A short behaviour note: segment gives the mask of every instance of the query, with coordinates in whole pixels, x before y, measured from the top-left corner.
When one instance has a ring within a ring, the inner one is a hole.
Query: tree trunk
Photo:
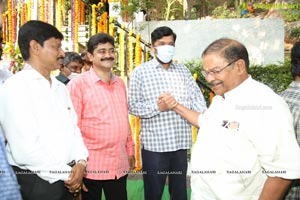
[[[206,0],[201,0],[201,11],[200,15],[201,19],[202,17],[206,17],[208,15],[207,10]]]
[[[193,0],[183,0],[183,15],[185,20],[186,20],[190,19],[191,15],[192,1]]]

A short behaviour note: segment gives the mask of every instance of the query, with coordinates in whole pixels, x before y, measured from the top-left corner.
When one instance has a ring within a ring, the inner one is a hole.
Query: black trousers
[[[63,181],[58,181],[54,183],[50,184],[49,182],[42,179],[40,177],[33,173],[29,170],[24,170],[19,168],[15,166],[12,166],[12,167],[16,174],[17,180],[21,188],[21,193],[23,200],[71,200],[73,199],[72,194],[70,194],[65,186]]]
[[[187,150],[180,150],[172,152],[153,152],[142,149],[143,174],[144,186],[144,194],[145,200],[161,200],[164,188],[166,182],[166,178],[168,177],[170,198],[172,200],[187,200],[186,180],[187,166]]]
[[[102,194],[102,188],[103,190],[105,195],[105,199],[108,200],[127,200],[127,194],[126,185],[127,175],[118,179],[110,180],[95,180],[84,178],[83,177],[83,181],[88,190],[88,192],[86,192],[82,191],[82,200],[101,200]]]

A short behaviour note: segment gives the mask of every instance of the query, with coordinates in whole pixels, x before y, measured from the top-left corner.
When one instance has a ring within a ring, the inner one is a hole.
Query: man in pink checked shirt
[[[131,136],[131,132],[128,117],[128,112],[126,87],[123,81],[118,77],[114,76],[111,70],[115,62],[115,55],[114,38],[102,32],[91,37],[87,44],[88,57],[92,63],[92,67],[87,71],[70,81],[67,86],[70,92],[71,98],[78,116],[78,124],[81,130],[85,144],[89,152],[88,164],[86,169],[86,173],[83,181],[89,192],[82,192],[82,199],[101,199],[102,188],[107,200],[127,200],[126,181],[127,175],[130,169],[134,168],[134,144]]]

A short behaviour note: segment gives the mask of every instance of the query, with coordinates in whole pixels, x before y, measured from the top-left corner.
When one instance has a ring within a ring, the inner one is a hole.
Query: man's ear
[[[235,66],[237,69],[238,74],[248,73],[247,72],[246,65],[244,60],[240,59],[236,61],[236,66]]]
[[[33,40],[32,39],[29,43],[29,50],[32,54],[37,55],[39,55],[39,53],[41,46],[37,41]]]
[[[94,58],[93,54],[90,53],[90,52],[86,52],[88,53],[86,54],[89,60],[89,61],[93,62],[93,56]]]
[[[156,51],[155,47],[151,46],[151,50],[153,53],[154,55],[156,52]]]

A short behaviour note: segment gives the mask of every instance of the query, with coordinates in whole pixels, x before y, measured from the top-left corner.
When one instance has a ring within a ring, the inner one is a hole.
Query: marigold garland
[[[145,54],[145,61],[149,61],[150,56],[149,55],[149,51],[144,50],[146,51]]]
[[[136,159],[136,170],[139,171],[142,169],[141,158],[141,154],[140,149],[141,151],[140,138],[140,119],[139,117],[135,117],[135,123],[136,127],[135,125],[136,141],[136,145],[135,143],[136,147],[135,146],[136,150],[135,153]]]
[[[40,20],[45,22],[45,1],[44,0],[40,0],[39,2],[40,4],[39,8],[40,14]]]
[[[114,36],[114,17],[109,17],[109,33],[113,38]]]
[[[128,63],[127,61],[128,65],[128,75],[130,76],[134,66],[133,60],[134,54],[133,56],[134,51],[132,50],[134,50],[133,45],[133,30],[130,30],[128,36],[128,41],[127,45],[128,53],[127,59]]]
[[[101,22],[102,28],[102,32],[107,33],[108,33],[108,22],[107,24],[108,18],[108,14],[109,13],[105,12],[101,15]]]
[[[11,22],[11,27],[12,31],[11,29],[12,35],[11,42],[14,43],[16,42],[16,38],[17,24],[17,6],[16,6],[14,1],[13,0],[11,5],[12,9],[12,13]]]
[[[16,42],[17,36],[17,31],[19,28],[19,24],[21,21],[21,16],[22,8],[21,3],[20,1],[16,1],[15,4],[15,31],[14,42]]]
[[[79,20],[81,25],[85,24],[85,6],[84,2],[80,1],[79,5],[80,9],[80,20]]]
[[[131,115],[129,115],[129,119],[131,130],[132,137],[134,141],[135,135],[135,128],[134,130],[135,124],[135,116]],[[135,155],[136,153],[136,148],[135,150]]]
[[[215,95],[213,91],[210,91],[209,96],[209,101],[212,102],[212,100]]]
[[[46,0],[45,5],[45,22],[49,23],[49,13],[50,15],[49,8],[49,0]]]
[[[78,17],[77,12],[78,14],[76,7],[78,7],[78,2],[77,0],[73,0],[72,4],[71,5],[71,16],[72,14],[71,19],[72,19],[71,22],[71,40],[73,41],[72,46],[73,51],[77,51],[75,50],[76,48],[76,36],[77,38],[77,47],[78,45]]]
[[[97,32],[100,33],[104,31],[102,31],[101,18],[99,22],[98,20],[97,27]]]
[[[3,38],[3,42],[4,44],[7,40],[7,11],[2,14],[3,18],[3,30],[2,34]]]
[[[123,25],[122,24],[119,36],[119,64],[121,75],[122,80],[125,80],[125,69],[124,71],[125,65],[125,41],[124,43],[125,39],[125,30],[124,32],[125,26]]]
[[[31,20],[32,10],[32,1],[30,0],[26,3],[26,10],[27,12],[26,17],[26,21],[27,21]]]
[[[192,143],[194,144],[196,142],[197,134],[197,128],[194,126],[192,126]],[[197,74],[196,73],[194,74],[193,75],[194,80],[198,79],[197,78]]]
[[[107,16],[108,16],[107,12],[105,12],[101,14],[100,19],[98,23],[98,32],[108,33],[107,26]]]
[[[98,32],[102,32],[100,30],[102,25],[101,24],[101,19],[100,19],[98,24],[97,22],[97,17],[98,15],[97,8],[98,10],[103,7],[104,4],[101,2],[100,1],[97,5],[95,4],[92,5],[92,32],[91,30],[92,34],[93,35],[97,33],[97,29],[98,27]],[[107,18],[107,14],[105,11],[106,15],[102,17],[101,15],[101,18],[105,17],[105,19]]]
[[[97,19],[96,21],[97,16],[96,7],[97,7],[94,3],[92,6],[92,15],[91,13],[92,17],[92,24],[91,22],[92,25],[91,30],[91,34],[94,35],[96,34],[96,27]]]
[[[22,0],[21,6],[19,7],[21,7],[20,12],[21,12],[20,15],[20,25],[22,26],[27,20],[26,16],[27,14],[27,5],[24,0]]]
[[[135,121],[135,148],[136,166],[136,170],[139,171],[142,169],[141,164],[141,154],[140,149],[141,151],[140,138],[140,118],[138,117],[134,117]],[[140,34],[137,34],[136,37],[135,55],[135,67],[139,66],[141,63],[141,57],[142,55],[140,41]],[[133,130],[133,127],[132,128]]]
[[[75,10],[75,6],[74,1],[76,0],[73,0],[72,4],[71,2],[71,41],[73,41],[72,45],[72,49],[74,49],[75,45],[74,39],[75,37],[75,15],[76,11]]]
[[[57,13],[56,11],[56,26],[59,31],[62,31],[62,0],[57,0],[56,9]]]
[[[135,66],[137,66],[141,64],[142,52],[141,43],[140,38],[141,40],[141,35],[139,34],[136,35],[136,39],[135,54]]]
[[[7,1],[8,5],[8,12],[7,10],[8,14],[8,24],[7,22],[8,26],[8,42],[10,42],[11,44],[12,40],[12,0],[9,0]]]
[[[77,12],[79,9],[79,0],[73,0],[75,1],[75,5],[74,20],[74,41],[73,39],[74,43],[74,50],[75,52],[79,52],[78,36],[78,32],[79,22],[80,18],[79,20],[78,12]]]

